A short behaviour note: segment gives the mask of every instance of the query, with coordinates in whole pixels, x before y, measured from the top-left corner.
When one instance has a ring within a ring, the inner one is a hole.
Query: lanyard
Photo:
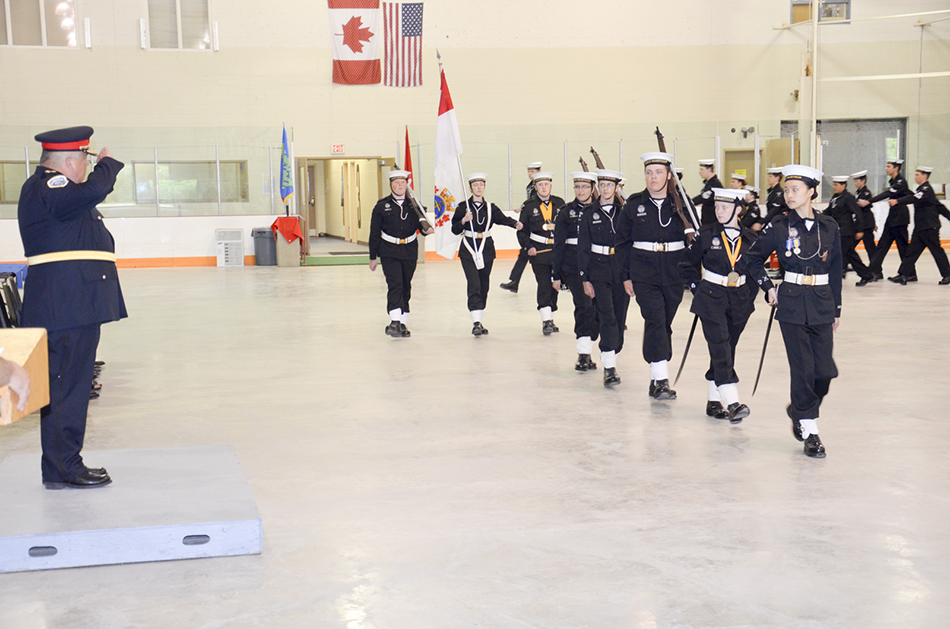
[[[721,234],[724,247],[732,268],[734,271],[741,247],[742,238],[741,234],[737,239],[735,247],[735,254],[734,254],[726,234],[723,231]]]

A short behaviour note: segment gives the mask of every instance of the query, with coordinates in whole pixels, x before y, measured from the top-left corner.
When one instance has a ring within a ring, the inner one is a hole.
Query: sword
[[[674,386],[677,384],[682,372],[694,334],[700,316],[697,313],[694,317],[684,352],[683,357],[674,382]]]
[[[776,313],[776,306],[771,306],[771,311],[766,332],[758,370],[752,395],[754,396],[760,378],[765,356],[767,346],[773,321]]]

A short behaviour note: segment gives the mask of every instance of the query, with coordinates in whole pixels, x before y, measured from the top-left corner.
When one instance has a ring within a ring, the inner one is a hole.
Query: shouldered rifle
[[[406,196],[415,212],[419,218],[422,232],[425,232],[432,228],[426,217],[425,210],[417,201],[413,193],[412,189],[407,180]],[[394,170],[400,170],[398,164],[394,163]]]
[[[583,157],[579,157],[579,162],[584,172],[590,172],[587,164]]]
[[[669,168],[676,187],[674,195],[675,210],[683,223],[685,229],[694,231],[693,237],[698,234],[701,225],[694,207],[691,200],[685,191],[672,163]],[[657,137],[659,151],[667,154],[664,137],[657,126],[655,133]],[[688,236],[688,241],[693,239]]]
[[[605,170],[606,168],[604,164],[596,150],[591,146],[590,151],[593,156],[595,160],[596,165],[598,169]],[[621,202],[625,202],[625,196],[623,193],[619,182],[618,182],[615,194],[619,198]]]

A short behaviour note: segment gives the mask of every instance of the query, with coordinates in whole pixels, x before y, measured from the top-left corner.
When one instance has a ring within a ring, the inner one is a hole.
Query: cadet
[[[537,281],[537,307],[542,319],[542,332],[546,336],[559,331],[553,320],[553,312],[557,310],[558,291],[553,288],[552,269],[555,221],[559,210],[564,204],[563,198],[551,195],[553,174],[548,172],[538,172],[533,176],[538,198],[524,203],[519,220],[525,227],[517,233],[522,248],[526,251]]]
[[[766,203],[766,212],[764,224],[770,223],[775,217],[788,212],[788,208],[785,203],[784,194],[782,187],[782,179],[781,168],[767,168],[767,181],[768,185]]]
[[[892,244],[896,242],[899,257],[902,261],[907,254],[908,240],[909,210],[906,204],[899,203],[891,206],[879,239],[876,245],[874,258],[870,260],[869,267],[874,276],[883,278],[883,262]],[[870,208],[872,204],[887,199],[899,199],[907,197],[910,193],[906,180],[899,172],[904,160],[897,159],[888,161],[885,168],[890,179],[888,188],[881,193],[868,200],[857,201],[860,207]],[[916,276],[904,279],[908,281],[916,281]]]
[[[640,156],[644,162],[646,189],[629,197],[619,218],[618,235],[627,264],[622,271],[626,293],[637,300],[644,321],[643,356],[650,366],[651,381],[648,390],[650,396],[658,400],[675,399],[677,394],[669,387],[668,362],[672,356],[672,323],[683,295],[683,280],[679,265],[685,248],[683,224],[675,212],[674,197],[675,191],[670,187],[672,154],[652,152]]]
[[[754,231],[740,226],[738,214],[741,208],[742,191],[718,188],[713,190],[718,224],[702,226],[699,234],[688,246],[682,262],[683,278],[694,295],[690,311],[700,318],[710,357],[710,366],[705,376],[707,381],[707,397],[706,414],[717,419],[727,419],[732,423],[738,423],[750,414],[750,409],[739,401],[738,378],[734,368],[736,347],[740,336],[754,308],[754,298],[758,290],[748,275],[744,257],[757,236]]]
[[[787,216],[778,218],[765,228],[746,256],[746,265],[749,273],[766,293],[769,303],[777,307],[775,318],[779,321],[785,345],[790,371],[790,390],[791,404],[786,409],[791,421],[793,434],[797,440],[804,441],[804,453],[810,457],[823,458],[826,453],[818,434],[817,420],[821,403],[838,372],[833,359],[834,332],[837,328],[841,309],[842,262],[840,240],[837,223],[829,216],[814,211],[812,207],[822,175],[821,171],[802,165],[790,165],[783,168],[786,201],[790,209]],[[776,290],[762,265],[772,253],[777,251],[785,266],[785,279]]]
[[[825,213],[831,216],[838,224],[841,243],[843,262],[845,266],[849,263],[861,279],[855,285],[861,288],[873,281],[873,275],[869,269],[863,262],[855,250],[856,244],[863,235],[856,226],[864,222],[864,213],[857,204],[855,197],[847,189],[848,175],[832,177],[834,194]]]
[[[761,230],[767,222],[758,203],[760,190],[752,185],[747,185],[742,188],[743,194],[739,202],[745,205],[745,211],[741,215],[741,227],[757,232]]]
[[[521,278],[528,261],[527,251],[523,248],[519,250],[519,255],[509,277],[509,281],[500,285],[501,288],[517,293]],[[535,187],[534,177],[540,170],[542,166],[542,162],[533,162],[527,164],[527,173],[529,181],[526,187],[526,200],[522,206],[539,198]]]
[[[452,218],[452,233],[462,235],[459,257],[467,282],[468,307],[473,324],[472,334],[477,337],[488,334],[488,330],[482,324],[490,283],[490,275],[495,255],[495,250],[491,233],[492,225],[499,224],[521,230],[522,224],[505,215],[495,204],[487,202],[484,198],[487,176],[483,173],[470,174],[468,179],[472,196],[459,204]]]
[[[107,147],[101,150],[94,170],[87,177],[92,127],[82,126],[41,133],[34,138],[43,144],[40,165],[24,184],[19,197],[18,218],[20,232],[30,274],[25,284],[21,326],[47,329],[50,403],[41,410],[42,480],[47,489],[100,487],[112,482],[105,469],[86,467],[81,455],[101,324],[127,317],[117,272],[114,241],[96,207],[111,193],[123,164],[113,158]]]
[[[620,237],[618,229],[621,202],[617,195],[617,186],[624,176],[619,172],[602,169],[596,171],[599,193],[599,197],[583,215],[578,232],[578,272],[583,284],[583,291],[593,302],[596,309],[600,336],[599,346],[604,370],[604,386],[614,386],[622,381],[616,371],[616,355],[622,351],[627,310],[629,306],[629,295],[625,292],[622,278],[624,262],[617,247]]]
[[[420,218],[413,208],[412,203],[406,196],[409,175],[408,171],[394,170],[389,172],[391,194],[379,200],[372,211],[369,238],[369,269],[374,272],[377,267],[377,256],[381,262],[388,287],[387,296],[387,309],[391,320],[384,330],[386,334],[395,338],[412,336],[406,325],[409,311],[409,302],[411,295],[411,283],[418,261],[418,233],[421,228]],[[430,234],[435,232],[430,226],[424,233]]]
[[[594,174],[586,172],[575,172],[571,174],[574,184],[575,199],[560,210],[555,223],[554,237],[555,241],[552,264],[553,286],[554,290],[560,290],[562,282],[568,286],[573,296],[576,344],[578,359],[574,369],[580,371],[594,370],[598,367],[591,359],[592,344],[598,337],[597,314],[591,298],[585,293],[578,269],[579,228],[585,214],[591,212],[593,187],[598,179]]]
[[[915,193],[889,202],[891,206],[912,203],[914,207],[914,232],[906,254],[903,259],[896,278],[888,278],[904,286],[910,278],[917,278],[915,264],[925,248],[930,250],[941,275],[940,285],[950,285],[950,263],[945,252],[942,248],[939,235],[941,215],[950,219],[950,211],[938,200],[928,178],[932,172],[932,167],[919,166],[915,173],[915,180],[918,185]]]
[[[863,238],[858,240],[864,244],[868,259],[869,266],[876,252],[874,236],[876,229],[876,221],[873,209],[870,204],[873,195],[867,187],[867,169],[851,175],[856,187],[856,192],[855,196],[859,207],[863,213],[863,219],[859,229],[863,234]],[[879,277],[872,272],[872,282],[883,278],[883,274]],[[869,201],[868,205],[862,207],[860,201]]]
[[[701,223],[704,225],[717,223],[716,218],[714,205],[714,200],[712,190],[715,188],[722,188],[722,184],[714,172],[715,159],[701,159],[699,162],[699,174],[704,182],[704,186],[700,194],[692,200],[695,206],[702,205],[701,212]]]
[[[746,176],[738,173],[732,173],[730,181],[730,188],[735,189],[743,189],[746,184]]]

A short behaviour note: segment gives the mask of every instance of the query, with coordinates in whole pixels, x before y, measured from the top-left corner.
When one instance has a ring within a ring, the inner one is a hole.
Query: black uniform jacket
[[[950,211],[938,200],[929,180],[919,185],[915,193],[898,199],[898,202],[906,204],[910,203],[914,204],[914,232],[940,228],[940,215],[950,219]]]
[[[859,207],[855,198],[849,191],[846,190],[841,193],[833,195],[827,208],[824,213],[832,217],[837,223],[839,227],[839,232],[842,237],[853,236],[860,230],[860,226],[864,220],[864,216]]]
[[[767,222],[759,204],[755,200],[750,203],[745,203],[745,210],[740,221],[741,226],[747,229],[751,229],[753,225],[758,224],[764,225]]]
[[[873,232],[876,226],[876,222],[872,206],[870,205],[864,207],[858,206],[862,214],[862,222],[859,226],[859,231],[866,232],[871,231]],[[873,196],[869,189],[865,186],[855,193],[856,200],[865,200],[872,204]]]
[[[584,213],[590,211],[591,204],[583,205],[575,198],[572,202],[561,208],[556,219],[554,235],[555,239],[552,267],[552,273],[555,279],[560,279],[562,273],[577,274],[578,270],[577,258],[579,230]],[[568,244],[567,239],[572,239],[576,244]]]
[[[780,217],[765,227],[756,241],[745,256],[747,269],[761,289],[766,292],[774,286],[763,266],[772,252],[776,252],[787,273],[811,275],[828,274],[829,283],[824,285],[799,285],[786,281],[779,286],[776,319],[789,323],[803,325],[832,324],[841,311],[842,257],[840,239],[837,223],[829,216],[819,213],[815,213],[815,223],[810,231],[806,229],[804,221],[796,211],[790,211],[787,216]],[[793,251],[797,245],[799,253]]]
[[[659,209],[652,199],[648,190],[629,196],[618,221],[619,245],[627,262],[622,279],[658,285],[669,285],[682,284],[682,276],[679,266],[684,250],[670,251],[648,251],[635,248],[635,242],[668,243],[684,243],[684,226],[680,217],[676,214],[673,196],[669,194]]]
[[[904,198],[911,194],[905,178],[899,174],[890,180],[889,187],[869,200],[872,204],[886,199],[899,199]],[[885,222],[884,228],[899,226],[909,224],[909,211],[906,203],[899,203],[889,208],[889,212]]]
[[[553,258],[553,242],[547,244],[531,239],[529,235],[534,234],[553,241],[554,235],[554,225],[560,209],[564,204],[564,199],[553,195],[548,198],[552,208],[551,223],[546,223],[540,209],[542,202],[539,198],[527,201],[522,206],[520,218],[524,228],[517,233],[520,246],[526,250],[534,247],[538,252],[532,261],[543,264],[550,264]]]
[[[727,307],[738,311],[733,314],[740,316],[749,316],[754,309],[754,299],[758,289],[746,266],[746,255],[756,238],[756,233],[748,229],[740,230],[739,250],[736,260],[735,271],[746,278],[744,286],[735,287],[725,287],[701,279],[703,268],[726,277],[733,269],[724,244],[726,240],[723,225],[717,224],[703,226],[698,235],[688,246],[681,262],[682,277],[694,295],[690,311],[702,317],[712,317],[723,312]]]
[[[476,204],[471,196],[467,201],[460,202],[453,215],[451,225],[452,232],[457,235],[469,231],[475,233],[483,233],[498,224],[514,228],[517,225],[517,221],[507,216],[494,204],[488,204],[485,200]],[[482,254],[486,261],[495,259],[495,252],[493,238],[489,235],[483,240],[464,235],[459,249],[459,255],[473,257],[465,245],[466,241],[472,249],[476,251],[483,245]],[[461,222],[469,208],[473,214],[472,219],[467,223]]]
[[[535,183],[532,179],[526,186],[526,199],[525,203],[536,200],[538,198]]]
[[[778,216],[788,212],[788,208],[785,201],[784,194],[784,190],[780,184],[767,189],[765,224],[772,222]]]
[[[394,238],[402,239],[409,238],[421,228],[420,221],[408,198],[404,199],[402,206],[390,195],[379,200],[372,210],[369,240],[369,254],[370,260],[374,260],[378,257],[385,257],[410,260],[418,258],[418,237],[411,242],[400,244],[384,241],[381,234],[385,233]]]
[[[85,182],[77,184],[55,170],[40,165],[22,187],[18,210],[18,223],[26,257],[55,252],[78,251],[115,251],[114,241],[96,207],[113,189],[117,175],[124,165],[113,158],[107,157],[100,160]],[[115,263],[110,261],[86,260],[68,260],[30,266],[24,290],[22,321],[23,327],[43,327],[50,331],[114,321],[127,317]]]
[[[701,222],[703,225],[710,224],[718,224],[715,214],[715,200],[712,188],[723,188],[722,184],[716,175],[714,175],[704,182],[704,186],[700,194],[692,199],[694,205],[701,205]]]
[[[618,248],[620,238],[617,229],[621,212],[619,200],[615,199],[617,201],[608,212],[598,200],[585,210],[581,218],[578,233],[577,258],[577,268],[582,281],[614,284],[622,281],[622,270],[624,265],[621,252]],[[592,246],[613,248],[614,254],[593,253]]]

